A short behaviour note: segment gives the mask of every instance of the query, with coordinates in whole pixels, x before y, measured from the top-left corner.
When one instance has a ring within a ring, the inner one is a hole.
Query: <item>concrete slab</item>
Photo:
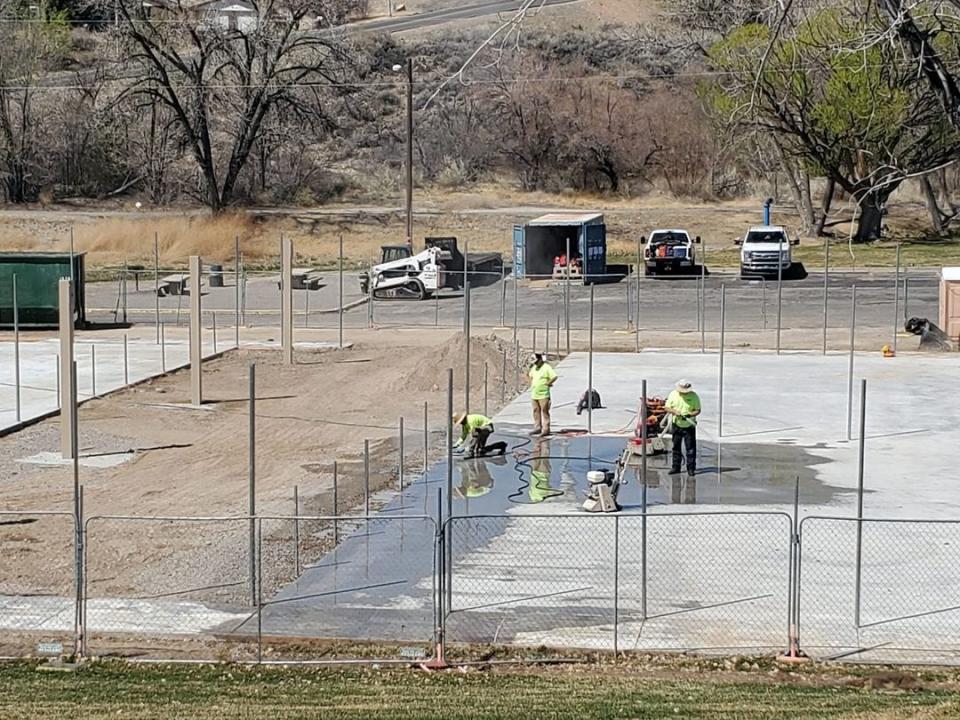
[[[960,492],[950,481],[960,426],[960,409],[946,399],[944,389],[958,386],[960,364],[956,358],[856,356],[855,375],[868,378],[866,457],[867,517],[922,517],[925,523],[864,523],[861,607],[854,609],[855,521],[819,520],[815,516],[851,516],[856,508],[857,442],[847,442],[847,356],[728,354],[724,384],[724,437],[718,437],[717,354],[651,353],[594,355],[594,381],[607,407],[593,415],[594,429],[607,435],[583,437],[587,418],[575,414],[575,402],[587,386],[587,355],[574,355],[558,365],[554,418],[560,436],[535,442],[524,434],[530,426],[528,397],[519,397],[493,420],[512,450],[507,460],[458,461],[455,467],[447,627],[449,640],[607,649],[748,650],[781,651],[787,647],[792,497],[795,480],[799,475],[804,538],[801,641],[809,653],[824,657],[953,662],[960,660],[960,575],[949,558],[960,537]],[[430,521],[407,516],[436,514],[438,490],[446,491],[446,469],[440,464],[398,497],[367,526],[358,520],[336,551],[279,593],[263,612],[265,633],[429,642],[434,629],[435,567]],[[700,472],[692,479],[667,475],[667,457],[652,459],[645,489],[634,474],[621,494],[624,513],[596,517],[580,512],[587,470],[614,462],[634,426],[641,382],[646,377],[650,395],[665,395],[680,376],[692,381],[703,401]],[[644,496],[650,513],[641,515]]]
[[[82,467],[101,469],[115,467],[135,458],[135,452],[118,452],[91,455],[87,454],[81,454],[78,459],[78,464]],[[65,466],[72,465],[72,459],[62,457],[61,453],[47,452],[41,452],[34,455],[17,460],[21,463],[48,466]]]
[[[169,635],[199,635],[220,625],[241,623],[249,617],[249,613],[238,613],[215,609],[196,602],[172,601],[152,601],[104,598],[89,599],[87,606],[87,633],[123,633]],[[73,632],[75,619],[75,599],[65,597],[7,596],[0,596],[0,630],[19,631]]]

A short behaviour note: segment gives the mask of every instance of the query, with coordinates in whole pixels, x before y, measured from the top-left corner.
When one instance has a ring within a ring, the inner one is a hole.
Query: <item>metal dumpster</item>
[[[11,328],[13,324],[13,275],[17,276],[17,299],[19,323],[22,328],[56,328],[59,324],[59,279],[64,278],[73,278],[75,327],[85,326],[85,296],[84,291],[85,261],[84,254],[30,252],[26,253],[0,252],[0,328]]]

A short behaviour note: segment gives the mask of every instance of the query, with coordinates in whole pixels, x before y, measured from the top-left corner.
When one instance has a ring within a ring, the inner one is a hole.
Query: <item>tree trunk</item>
[[[803,234],[808,235],[812,233],[814,228],[813,210],[809,192],[808,177],[784,151],[778,143],[774,143],[782,169],[787,179],[790,192],[801,222]]]
[[[867,242],[881,238],[882,224],[886,201],[893,189],[881,191],[875,190],[869,190],[857,197],[860,209],[856,233],[854,237],[854,242]]]
[[[927,176],[921,176],[920,181],[926,204],[934,231],[940,236],[944,235],[944,227],[942,214],[936,198],[934,190]]]
[[[821,237],[824,232],[824,227],[827,220],[832,203],[835,189],[835,182],[833,178],[828,178],[827,183],[822,200],[820,216],[816,223],[815,232],[816,237]]]

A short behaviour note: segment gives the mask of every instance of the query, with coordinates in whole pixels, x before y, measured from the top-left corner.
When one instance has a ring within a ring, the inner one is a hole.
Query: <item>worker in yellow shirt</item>
[[[464,457],[468,459],[496,452],[501,455],[506,454],[507,444],[503,441],[487,444],[487,440],[494,431],[494,426],[492,420],[481,414],[473,414],[459,413],[452,419],[455,425],[460,427],[461,435],[454,447],[459,450],[462,446]]]
[[[669,394],[665,404],[665,411],[672,416],[673,431],[672,464],[670,474],[679,474],[681,470],[681,459],[685,448],[687,476],[694,477],[696,470],[697,446],[696,432],[697,418],[701,412],[701,405],[700,398],[692,389],[691,382],[682,379],[676,384],[676,388]]]
[[[530,382],[530,390],[532,405],[534,427],[530,434],[535,435],[549,436],[551,432],[551,419],[550,415],[551,405],[551,389],[558,378],[557,374],[549,364],[544,362],[543,354],[538,353],[534,355],[534,361],[528,374]]]

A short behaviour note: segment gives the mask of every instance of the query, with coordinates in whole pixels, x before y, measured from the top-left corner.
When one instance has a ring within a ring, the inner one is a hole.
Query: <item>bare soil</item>
[[[397,486],[399,417],[405,416],[406,467],[417,470],[423,463],[423,402],[428,402],[431,451],[441,449],[446,427],[446,366],[456,367],[455,399],[463,398],[462,357],[464,338],[452,332],[412,333],[391,330],[343,351],[298,352],[294,366],[284,366],[276,352],[234,352],[204,365],[205,407],[189,407],[189,373],[177,372],[81,406],[81,455],[134,449],[135,459],[110,469],[81,468],[85,517],[109,515],[164,516],[243,516],[248,509],[248,365],[256,363],[256,502],[258,514],[294,515],[293,489],[299,486],[301,515],[332,514],[333,460],[339,461],[339,512],[358,507],[363,498],[363,440],[370,440],[371,490]],[[183,595],[183,588],[214,588],[233,585],[246,575],[246,520],[219,523],[116,520],[92,521],[87,573],[92,596],[150,597],[175,592],[178,599],[237,600],[236,589]],[[68,519],[39,519],[32,522],[0,522],[0,594],[63,594],[69,588],[73,562]],[[59,420],[55,418],[0,440],[0,510],[72,510],[73,468],[26,466],[16,460],[41,450],[59,450]],[[472,349],[472,396],[482,403],[483,367],[487,362],[490,388],[499,388],[503,343],[494,339],[474,339]],[[263,523],[266,547],[271,533],[290,535],[290,523]],[[501,394],[490,391],[491,414]],[[286,579],[282,573],[272,576],[276,584]]]

